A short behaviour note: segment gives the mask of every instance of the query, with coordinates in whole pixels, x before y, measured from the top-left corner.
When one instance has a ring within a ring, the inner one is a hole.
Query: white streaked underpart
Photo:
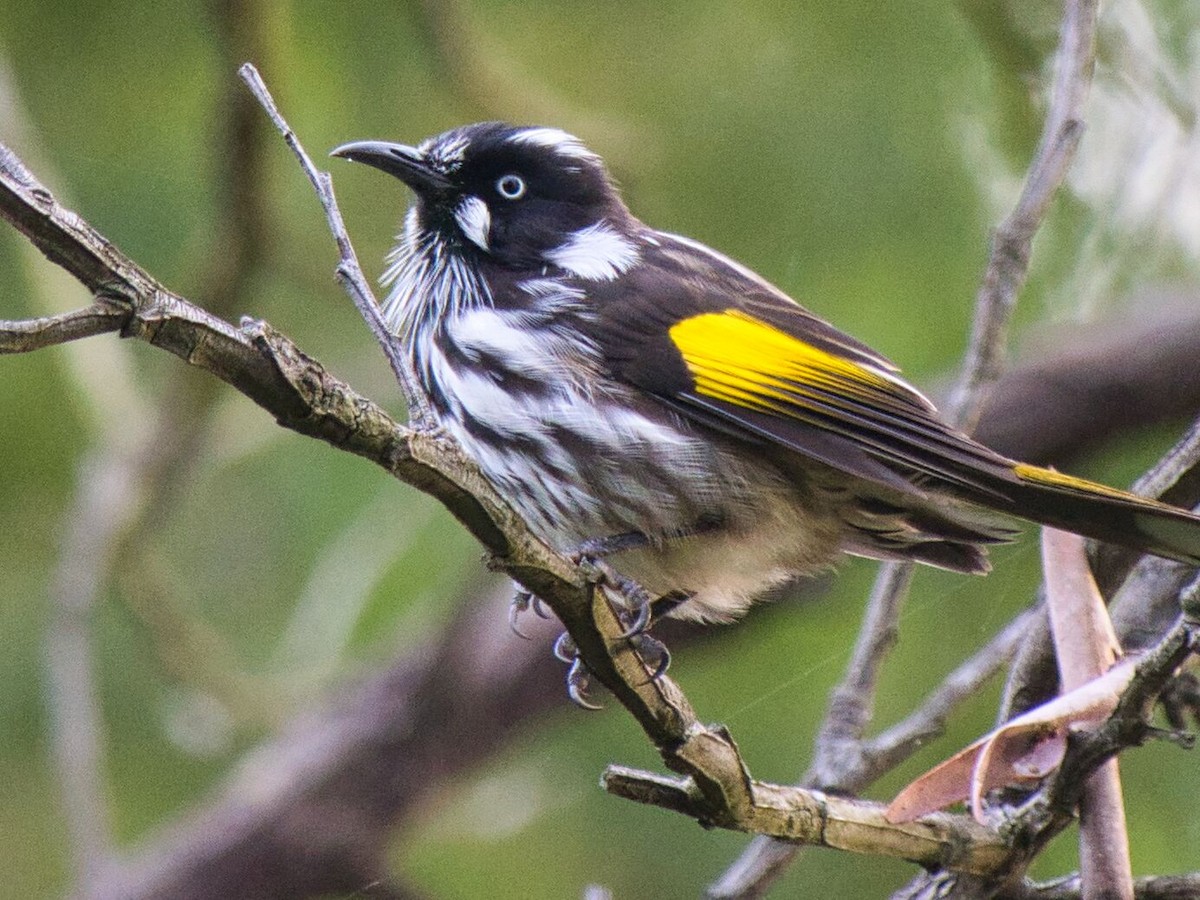
[[[541,379],[551,386],[576,380],[580,375],[591,370],[589,355],[597,353],[591,341],[581,341],[575,333],[559,328],[531,326],[527,315],[520,311],[498,311],[481,307],[446,322],[446,334],[466,357],[476,360],[485,355],[492,357],[509,370]]]
[[[581,278],[592,280],[612,280],[631,268],[639,259],[638,247],[602,220],[571,234],[563,244],[546,252],[545,257],[556,265]]]

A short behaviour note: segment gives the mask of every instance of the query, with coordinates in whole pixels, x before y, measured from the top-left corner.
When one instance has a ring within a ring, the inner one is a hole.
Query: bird
[[[373,167],[399,179],[415,196],[381,280],[389,288],[381,307],[388,328],[403,348],[439,429],[457,442],[535,535],[560,552],[601,561],[628,597],[649,597],[655,613],[704,622],[730,622],[781,583],[828,570],[843,554],[920,563],[965,574],[988,571],[987,547],[1016,538],[1015,520],[1028,520],[1193,565],[1200,565],[1200,517],[1182,509],[996,453],[949,424],[889,359],[816,315],[744,265],[693,239],[655,229],[633,216],[602,159],[577,138],[555,127],[485,122],[452,129],[415,145],[373,140],[342,144],[331,155]]]

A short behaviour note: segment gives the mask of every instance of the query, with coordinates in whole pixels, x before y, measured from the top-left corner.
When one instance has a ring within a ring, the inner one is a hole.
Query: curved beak
[[[357,141],[338,146],[329,155],[367,164],[400,179],[419,195],[427,196],[448,192],[452,185],[445,176],[432,168],[423,153],[411,146],[381,141]]]

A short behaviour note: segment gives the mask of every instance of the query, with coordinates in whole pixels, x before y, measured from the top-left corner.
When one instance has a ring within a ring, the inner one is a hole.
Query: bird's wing
[[[659,233],[639,264],[616,281],[588,286],[593,315],[588,326],[616,378],[639,388],[686,418],[745,442],[796,452],[841,471],[913,496],[918,505],[932,493],[949,493],[991,509],[1200,566],[1200,516],[1089,481],[1007,459],[940,421],[932,404],[905,382],[887,359],[808,312],[752,272],[700,245]]]
[[[963,494],[996,493],[996,480],[1014,480],[1011,462],[939,421],[932,404],[899,376],[896,367],[884,357],[810,313],[747,270],[701,246],[665,236],[639,267],[599,296],[599,341],[617,376],[652,394],[687,418],[747,441],[776,445],[813,458],[842,471],[908,492],[921,492],[923,485],[960,490]]]

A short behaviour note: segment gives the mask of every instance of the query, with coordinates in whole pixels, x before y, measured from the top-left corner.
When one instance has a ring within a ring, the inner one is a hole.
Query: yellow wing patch
[[[680,321],[670,328],[670,338],[682,355],[694,379],[696,393],[752,409],[787,414],[788,408],[809,399],[844,398],[879,407],[881,399],[925,406],[928,402],[901,381],[816,347],[737,309],[714,313],[705,313]]]

